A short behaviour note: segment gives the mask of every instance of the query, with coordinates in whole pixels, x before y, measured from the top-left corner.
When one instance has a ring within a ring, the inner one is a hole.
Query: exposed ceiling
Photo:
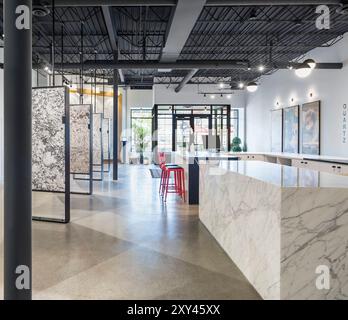
[[[221,1],[207,1],[193,22],[187,22],[191,29],[185,36],[178,26],[180,19],[176,10],[175,1],[147,1],[158,5],[136,6],[145,1],[129,1],[127,6],[84,6],[62,7],[64,0],[55,0],[58,5],[54,10],[55,26],[53,33],[53,12],[50,1],[45,1],[49,14],[43,17],[33,16],[33,63],[50,64],[52,60],[52,42],[55,42],[55,53],[56,71],[60,73],[60,65],[79,64],[82,50],[83,61],[117,61],[160,62],[166,60],[165,47],[180,48],[175,60],[184,61],[192,60],[203,62],[241,60],[249,63],[232,68],[200,68],[193,72],[186,68],[165,70],[151,69],[123,69],[120,74],[126,84],[134,86],[150,86],[154,83],[181,83],[185,77],[188,83],[208,83],[229,82],[233,87],[240,81],[252,81],[261,75],[257,68],[261,63],[267,67],[263,73],[272,73],[278,65],[285,65],[295,59],[299,59],[313,48],[330,46],[339,41],[344,33],[348,32],[348,16],[336,12],[338,1],[325,1],[331,3],[331,28],[327,30],[317,30],[315,23],[318,16],[315,11],[316,5],[259,5],[255,6],[221,5]],[[112,79],[112,68],[102,68],[97,71],[98,75]],[[78,69],[69,68],[63,72],[78,73]],[[84,73],[92,75],[95,70],[87,69]],[[83,50],[81,39],[81,25],[83,25]],[[294,1],[280,1],[277,3],[294,3]],[[176,29],[178,44],[174,43]],[[84,1],[71,0],[70,4]],[[108,1],[98,1],[103,5]]]

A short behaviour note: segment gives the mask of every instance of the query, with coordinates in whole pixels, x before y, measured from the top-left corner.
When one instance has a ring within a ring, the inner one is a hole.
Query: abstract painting
[[[281,109],[271,110],[271,152],[282,152],[282,137],[283,117],[283,110]]]
[[[92,105],[70,105],[70,148],[71,154],[70,161],[70,172],[73,174],[89,174],[90,170],[90,149],[91,145],[90,124],[91,111]]]
[[[32,92],[32,188],[37,191],[58,192],[65,192],[65,177],[66,169],[65,156],[66,152],[65,148],[66,144],[65,134],[66,130],[66,126],[63,120],[66,116],[66,108],[68,96],[66,87],[52,87],[50,88],[34,88]]]
[[[302,153],[312,155],[320,155],[320,101],[309,103],[302,105],[301,120],[301,131]]]
[[[283,151],[289,153],[299,153],[299,106],[296,106],[283,109]]]

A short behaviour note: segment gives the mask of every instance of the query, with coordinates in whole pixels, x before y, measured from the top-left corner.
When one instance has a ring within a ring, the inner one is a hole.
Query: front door
[[[173,136],[173,151],[199,151],[204,150],[204,146],[203,135],[208,136],[212,126],[212,117],[209,115],[174,115]]]

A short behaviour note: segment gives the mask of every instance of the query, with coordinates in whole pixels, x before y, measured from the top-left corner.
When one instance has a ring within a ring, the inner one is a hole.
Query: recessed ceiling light
[[[263,65],[260,65],[258,68],[259,71],[262,72],[266,69],[265,68]]]
[[[225,89],[225,84],[223,83],[219,83],[219,88],[223,89],[224,87]]]
[[[244,83],[242,82],[240,82],[238,86],[241,90],[242,89],[244,88]]]
[[[210,97],[211,99],[215,99],[215,95],[213,94],[211,94]]]
[[[226,99],[231,99],[232,97],[231,93],[230,95],[229,93],[226,97],[228,98]]]

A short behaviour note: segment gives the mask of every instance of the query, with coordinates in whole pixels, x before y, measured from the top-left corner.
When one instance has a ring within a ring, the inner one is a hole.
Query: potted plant
[[[240,138],[239,137],[235,137],[232,141],[232,151],[235,152],[242,152],[241,144],[242,142]]]
[[[137,151],[140,155],[140,159],[139,160],[140,164],[143,164],[144,162],[144,154],[145,150],[148,145],[148,143],[146,140],[146,139],[149,135],[148,129],[142,126],[140,126],[134,125],[135,141]]]

